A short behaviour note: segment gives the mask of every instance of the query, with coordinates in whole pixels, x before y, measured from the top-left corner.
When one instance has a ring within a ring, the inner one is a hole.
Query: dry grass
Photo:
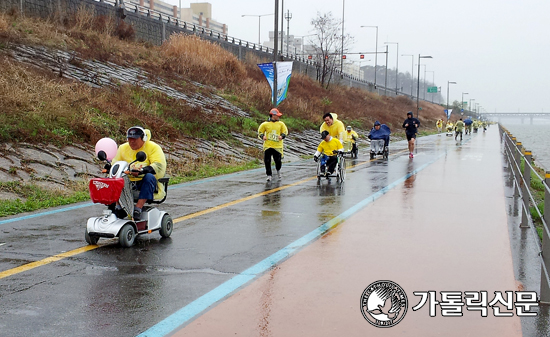
[[[196,36],[181,34],[172,34],[169,39],[161,46],[161,54],[163,58],[163,69],[169,71],[173,71],[185,77],[222,88],[227,85],[234,83],[242,79],[247,74],[244,65],[232,54],[222,49],[219,45],[203,40]]]
[[[8,20],[6,20],[6,16],[0,13],[0,32],[6,32],[9,26]]]
[[[13,141],[93,142],[104,136],[119,138],[127,127],[139,123],[152,129],[156,139],[168,140],[187,135],[198,136],[224,134],[222,127],[212,131],[206,124],[224,124],[228,119],[215,115],[209,115],[178,100],[171,99],[162,93],[146,91],[132,86],[122,86],[119,90],[91,88],[61,79],[48,71],[22,65],[0,54],[0,96],[3,113],[0,117],[0,140]],[[185,82],[190,80],[212,85],[244,110],[261,113],[253,116],[262,120],[271,106],[271,91],[263,74],[255,64],[265,61],[249,53],[245,62],[238,61],[236,57],[216,44],[182,34],[172,35],[164,45],[158,47],[145,43],[133,42],[133,27],[124,24],[116,26],[116,21],[108,17],[95,17],[83,7],[69,20],[60,16],[47,21],[0,13],[0,48],[8,48],[11,43],[42,45],[69,50],[76,50],[80,57],[114,62],[120,64],[139,66],[165,79],[180,91],[189,92],[200,90],[203,94],[210,89],[194,87]],[[287,99],[279,106],[285,117],[309,121],[310,125],[320,125],[322,113],[335,111],[344,122],[369,129],[376,119],[398,129],[407,111],[415,111],[416,103],[405,97],[392,98],[384,97],[362,90],[345,87],[333,86],[328,90],[321,87],[317,82],[302,74],[293,74]],[[421,120],[426,126],[443,116],[442,107],[422,102]]]

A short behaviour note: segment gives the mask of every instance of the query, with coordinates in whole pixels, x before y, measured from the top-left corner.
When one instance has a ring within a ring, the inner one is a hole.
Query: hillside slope
[[[269,85],[253,59],[243,62],[215,44],[201,40],[197,36],[173,35],[161,47],[133,41],[132,27],[117,26],[110,18],[94,16],[82,10],[72,20],[48,21],[19,16],[15,13],[0,13],[0,101],[0,141],[6,145],[0,154],[3,164],[0,191],[10,191],[20,197],[25,197],[4,182],[35,181],[41,183],[52,183],[56,186],[85,189],[85,185],[75,187],[74,181],[93,173],[93,144],[102,137],[110,137],[121,143],[129,126],[142,125],[152,130],[154,139],[164,145],[170,160],[170,174],[179,181],[257,165],[261,157],[260,142],[255,137],[258,124],[265,120],[271,106]],[[287,140],[297,149],[290,156],[299,157],[315,145],[298,145],[306,139],[314,138],[325,112],[335,112],[347,124],[365,133],[377,119],[398,131],[407,111],[416,109],[415,102],[406,97],[389,98],[358,89],[336,86],[324,89],[312,79],[301,74],[293,74],[287,98],[279,107],[292,136],[300,136]],[[431,127],[436,118],[442,117],[441,107],[422,102],[421,122]],[[23,156],[19,148],[50,149],[46,160]],[[89,158],[80,154],[75,160],[85,161],[81,170],[71,163],[50,158],[69,158],[74,148],[89,154]]]

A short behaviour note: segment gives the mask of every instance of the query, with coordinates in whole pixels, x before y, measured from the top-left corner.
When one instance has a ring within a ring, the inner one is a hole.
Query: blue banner
[[[279,105],[287,96],[288,88],[290,80],[292,69],[292,61],[287,62],[276,62],[277,72],[277,101],[275,106]],[[265,76],[271,89],[272,94],[271,97],[273,97],[273,93],[274,73],[274,68],[273,63],[263,63],[257,65],[261,70]]]
[[[451,114],[453,109],[446,109],[443,111],[445,111],[447,118],[447,120],[450,119]]]

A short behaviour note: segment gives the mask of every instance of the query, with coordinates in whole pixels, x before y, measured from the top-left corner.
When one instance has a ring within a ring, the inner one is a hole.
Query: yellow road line
[[[100,246],[94,245],[89,245],[49,257],[42,260],[37,261],[30,263],[14,268],[1,272],[0,273],[0,279],[7,277],[26,271],[54,262],[88,251],[98,248]]]
[[[207,214],[228,207],[247,201],[292,187],[299,185],[317,178],[317,176],[307,178],[291,184],[286,185],[255,194],[207,209],[174,219],[172,223],[177,223]],[[4,271],[0,273],[0,279],[2,279],[26,271],[42,266],[73,256],[101,247],[97,245],[89,245],[67,252],[59,254],[37,261]],[[348,168],[352,168],[360,166],[373,161],[374,159],[347,167]]]
[[[299,185],[317,178],[316,176],[315,176],[290,184],[279,187],[266,191],[254,194],[253,195],[236,200],[197,212],[181,217],[174,219],[173,222],[176,223],[190,219],[213,212],[218,210],[238,204],[258,197],[263,196],[286,189],[295,186]]]

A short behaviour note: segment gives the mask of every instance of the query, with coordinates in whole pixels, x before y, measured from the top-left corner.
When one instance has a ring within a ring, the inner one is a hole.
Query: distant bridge
[[[498,112],[492,113],[486,112],[488,113],[482,113],[479,115],[488,119],[497,119],[498,123],[503,118],[512,118],[521,119],[522,125],[524,122],[524,120],[528,118],[530,120],[530,124],[533,124],[533,118],[542,119],[550,119],[550,113],[538,112]]]

